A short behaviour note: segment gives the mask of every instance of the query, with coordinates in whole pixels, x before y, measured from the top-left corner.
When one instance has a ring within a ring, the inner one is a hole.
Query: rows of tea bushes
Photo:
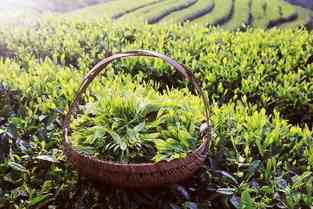
[[[285,2],[281,1],[275,1],[271,2],[265,1],[256,1],[252,6],[252,11],[255,16],[255,25],[257,25],[260,27],[267,27],[269,21],[265,19],[267,19],[274,20],[279,18],[283,18],[291,15],[295,13],[296,12],[295,8],[291,5]],[[264,18],[265,15],[268,18]]]
[[[204,15],[210,11],[210,7],[211,8],[213,9],[214,5],[213,1],[199,0],[196,3],[188,8],[185,9],[169,15],[163,18],[160,22],[169,23],[180,23],[186,21],[188,18],[188,17],[194,17],[195,20],[198,16]],[[189,18],[189,22],[191,19]]]
[[[101,18],[106,17],[114,19],[118,18],[127,14],[131,14],[139,9],[149,7],[159,3],[160,2],[165,1],[163,0],[150,0],[130,1],[132,2],[125,0],[113,0],[115,1],[110,1],[103,4],[96,5],[83,8],[80,10],[75,11],[67,13],[64,14],[70,18],[72,18],[87,19],[97,19]]]
[[[188,20],[195,24],[205,26],[217,25],[225,29],[232,30],[242,28],[242,25],[247,25],[259,28],[286,27],[293,27],[302,25],[308,23],[312,15],[312,10],[293,5],[283,0],[271,0],[273,1],[263,0],[250,1],[242,0],[227,0],[222,1],[212,0],[171,1],[157,0],[142,0],[130,3],[125,0],[118,0],[91,7],[88,7],[81,10],[75,11],[69,15],[78,18],[96,18],[107,17],[117,20],[121,13],[123,17],[118,21],[129,22],[134,22],[154,24],[162,22],[180,23],[184,20]]]
[[[86,70],[68,66],[63,62],[48,58],[38,63],[38,58],[18,56],[14,59],[0,59],[0,101],[2,107],[6,107],[6,111],[1,111],[0,135],[1,139],[0,188],[0,208],[10,209],[17,208],[104,208],[202,208],[309,208],[313,202],[312,174],[313,162],[313,132],[308,128],[291,125],[276,111],[271,115],[267,115],[265,109],[252,105],[246,100],[229,102],[224,104],[212,103],[211,110],[211,121],[214,128],[213,139],[210,144],[209,157],[204,167],[191,179],[181,184],[155,190],[142,192],[130,192],[94,184],[85,178],[81,178],[66,161],[62,153],[62,143],[61,128],[63,116]],[[152,69],[165,73],[166,68],[162,63],[150,62],[140,59],[141,66],[134,60],[122,65],[116,62],[106,76],[100,76],[87,92],[84,101],[94,100],[109,86],[115,86],[115,82],[124,82],[125,89],[145,84],[145,76],[117,75],[113,72],[119,68],[126,70],[126,64],[131,67],[137,64],[137,70]],[[176,100],[188,96],[193,100],[200,114],[202,109],[200,98],[193,96],[185,90],[168,90]],[[22,52],[24,56],[30,55],[38,49],[50,46],[48,44],[32,45],[31,51]],[[178,60],[186,62],[185,54],[175,55]],[[64,42],[64,52],[70,51],[69,42]],[[42,36],[34,34],[38,42],[43,41]],[[158,28],[160,39],[165,29]],[[204,79],[203,86],[209,86],[210,82]],[[197,62],[191,61],[188,65],[195,67]],[[210,94],[210,98],[218,98],[218,94]],[[81,51],[80,59],[88,54]],[[233,34],[222,34],[226,39]],[[280,32],[272,32],[277,36],[282,36]],[[201,71],[194,71],[201,77]],[[116,30],[117,35],[123,31]],[[177,50],[183,53],[180,46]],[[24,43],[21,38],[20,47]],[[58,50],[51,46],[50,50]],[[117,92],[119,88],[111,88]],[[69,30],[69,26],[63,28]],[[52,37],[58,37],[56,33]],[[243,34],[237,34],[243,38]],[[251,34],[247,33],[246,38]]]
[[[194,20],[192,22],[196,24],[203,25],[212,25],[216,24],[219,20],[223,19],[228,16],[230,16],[233,4],[234,1],[230,0],[228,0],[223,2],[219,1],[214,1],[214,6],[213,10],[205,15]]]
[[[233,14],[232,18],[224,24],[223,23],[223,28],[228,29],[237,29],[243,27],[251,26],[253,21],[252,8],[253,1],[249,0],[246,0],[242,1],[235,1],[234,4],[234,11],[235,15]],[[239,13],[235,13],[236,11],[240,11]]]
[[[56,21],[48,24],[38,24],[35,28],[19,30],[13,32],[3,31],[1,37],[3,51],[7,51],[23,67],[28,67],[30,59],[41,62],[48,58],[56,64],[69,67],[85,72],[94,64],[102,58],[114,52],[138,49],[146,49],[158,51],[173,57],[190,68],[201,82],[203,87],[211,100],[221,104],[231,101],[241,100],[245,98],[248,102],[264,108],[269,115],[275,110],[281,113],[281,116],[295,124],[312,126],[313,116],[313,87],[312,83],[313,71],[313,38],[312,33],[305,30],[272,30],[267,32],[260,30],[250,30],[246,32],[226,32],[218,30],[195,27],[186,31],[183,27],[175,26],[156,26],[152,27],[144,25],[140,27],[121,25],[113,25],[109,22],[88,23],[84,22],[72,22],[60,23]],[[113,68],[118,72],[135,75],[141,72],[149,79],[155,79],[162,80],[163,84],[178,86],[184,84],[166,64],[158,60],[148,59],[131,59],[126,61],[116,63]]]
[[[203,26],[218,26],[227,30],[231,30],[244,29],[248,26],[259,28],[288,27],[297,27],[304,25],[311,29],[312,15],[312,10],[288,3],[288,1],[280,0],[250,0],[226,0],[222,1],[214,0],[181,0],[177,1],[165,0],[139,0],[135,1],[121,0],[72,0],[65,2],[58,0],[47,0],[47,2],[39,2],[38,4],[30,3],[25,3],[25,5],[18,5],[15,9],[11,6],[1,9],[0,20],[2,24],[19,24],[17,25],[29,24],[37,19],[42,18],[52,13],[55,17],[59,15],[64,17],[85,20],[85,19],[94,20],[100,19],[105,17],[118,22],[155,24],[160,23],[172,23],[179,24],[187,20],[191,22],[191,25],[196,24]]]
[[[146,22],[152,24],[159,22],[162,18],[167,16],[173,12],[178,11],[183,8],[188,7],[192,5],[198,1],[194,0],[187,1],[181,0],[177,1],[168,0],[170,1],[162,1],[156,4],[146,7],[144,7],[122,17],[119,21],[127,22],[130,21]]]

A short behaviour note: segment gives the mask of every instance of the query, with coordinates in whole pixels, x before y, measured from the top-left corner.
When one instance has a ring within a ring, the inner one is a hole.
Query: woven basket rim
[[[97,158],[91,155],[85,154],[80,153],[78,150],[74,149],[72,145],[71,144],[67,144],[63,146],[68,146],[67,149],[70,149],[70,152],[74,152],[79,155],[84,157],[88,157],[89,159],[102,164],[113,165],[113,166],[124,167],[132,165],[130,166],[135,167],[143,167],[154,166],[167,163],[175,162],[181,160],[187,159],[189,157],[193,155],[200,155],[200,153],[204,153],[206,152],[202,150],[206,149],[203,147],[207,146],[208,140],[204,138],[202,143],[198,145],[195,149],[189,152],[188,153],[185,157],[175,159],[167,160],[163,160],[158,162],[144,163],[121,163],[113,161],[100,159],[101,158]]]

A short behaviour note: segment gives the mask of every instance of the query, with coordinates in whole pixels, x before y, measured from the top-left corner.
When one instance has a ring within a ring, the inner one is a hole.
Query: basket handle
[[[204,140],[210,141],[211,135],[211,127],[209,121],[209,103],[207,98],[203,92],[198,81],[194,77],[191,71],[171,58],[165,55],[156,52],[145,50],[137,50],[131,51],[121,53],[117,53],[104,59],[94,66],[88,73],[84,78],[77,92],[73,103],[70,105],[69,110],[65,116],[64,121],[63,131],[64,137],[64,144],[70,144],[68,136],[69,130],[69,126],[72,114],[74,113],[76,109],[82,94],[84,93],[90,84],[100,72],[114,60],[127,57],[141,56],[159,58],[166,62],[170,65],[175,68],[176,71],[184,76],[184,78],[192,82],[193,87],[196,89],[198,95],[202,97],[204,103],[206,120],[208,125],[207,128],[203,134]]]

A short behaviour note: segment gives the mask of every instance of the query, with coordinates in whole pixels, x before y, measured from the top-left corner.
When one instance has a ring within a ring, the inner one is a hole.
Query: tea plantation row
[[[268,0],[229,0],[225,1],[209,0],[192,0],[188,1],[184,0],[179,1],[149,0],[134,1],[130,3],[125,0],[114,1],[85,8],[65,15],[66,16],[81,18],[81,17],[95,19],[103,17],[108,17],[120,22],[146,22],[150,24],[163,23],[183,23],[190,20],[192,24],[221,26],[226,29],[238,29],[249,26],[261,28],[284,27],[297,26],[305,24],[309,22],[313,12],[309,9],[304,8],[290,4],[282,0],[266,1]]]
[[[27,25],[41,18],[45,18],[51,12],[56,15],[53,17],[61,16],[78,19],[89,19],[94,20],[105,17],[112,19],[118,22],[146,23],[153,24],[162,23],[166,24],[170,23],[183,24],[190,22],[188,25],[198,24],[202,26],[219,26],[228,30],[244,30],[248,27],[266,28],[281,27],[298,27],[305,24],[307,28],[312,28],[313,20],[313,12],[310,8],[306,8],[291,4],[284,0],[227,0],[223,1],[213,0],[182,0],[178,1],[166,0],[140,0],[136,1],[120,0],[74,0],[70,1],[48,0],[46,1],[40,1],[36,3],[26,2],[22,4],[10,6],[10,3],[4,3],[4,8],[1,8],[0,20],[2,24],[12,24]]]

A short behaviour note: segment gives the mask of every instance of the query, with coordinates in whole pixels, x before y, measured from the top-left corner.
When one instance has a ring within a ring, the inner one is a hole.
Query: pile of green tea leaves
[[[130,76],[119,76],[112,80],[104,80],[104,87],[99,92],[95,91],[93,96],[86,104],[81,105],[80,112],[76,117],[72,124],[72,140],[75,148],[82,153],[92,155],[102,159],[125,163],[156,162],[163,160],[170,160],[185,157],[188,153],[196,148],[201,142],[199,134],[199,127],[204,118],[199,103],[199,99],[195,99],[188,90],[181,91],[168,89],[166,92],[161,93],[157,91],[150,85],[133,82]]]

